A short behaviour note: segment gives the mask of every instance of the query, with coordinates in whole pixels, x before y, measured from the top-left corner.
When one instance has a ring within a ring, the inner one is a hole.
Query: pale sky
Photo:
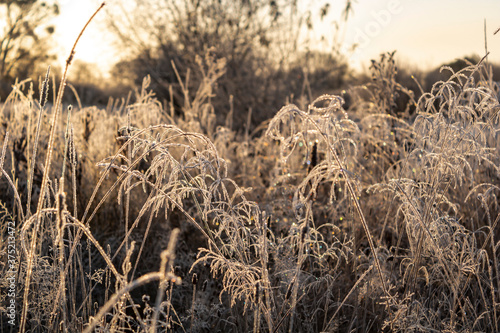
[[[101,0],[59,0],[60,10],[60,15],[53,20],[56,27],[55,34],[58,44],[59,65],[63,67],[73,45],[81,30],[103,1]],[[95,64],[101,71],[107,71],[114,62],[119,59],[118,54],[112,44],[112,35],[106,31],[105,20],[105,11],[101,10],[88,27],[81,38],[77,46],[74,59],[83,61]]]
[[[351,66],[357,69],[369,67],[370,59],[378,59],[380,53],[396,50],[399,58],[407,64],[417,65],[422,69],[427,69],[459,57],[475,54],[485,55],[484,34],[484,18],[487,23],[487,39],[491,62],[500,62],[500,33],[493,35],[494,31],[500,28],[500,0],[357,0],[354,4],[354,11],[347,22],[341,25],[337,36],[343,40],[344,49],[348,50],[353,43],[360,44],[355,52],[348,53]],[[102,1],[96,0],[60,0],[61,14],[56,20],[56,35],[60,43],[61,65],[66,59],[73,43],[79,32],[89,18]],[[96,64],[98,68],[105,71],[110,68],[111,64],[119,59],[119,53],[113,48],[109,33],[105,32],[104,18],[104,10],[91,25],[82,38],[77,48],[75,58]],[[314,37],[318,39],[317,47],[328,51],[330,41],[334,38],[334,26],[329,23],[339,19],[345,0],[328,1],[320,0],[302,0],[304,8],[308,8],[316,15],[323,4],[330,3],[330,14],[321,23],[318,16],[313,16],[316,27]],[[322,33],[325,37],[326,42],[319,42]],[[121,0],[111,0],[105,2],[112,3]]]
[[[353,60],[368,66],[369,60],[386,51],[397,50],[397,54],[406,62],[417,64],[423,69],[437,66],[458,57],[463,57],[475,53],[482,57],[485,53],[484,22],[486,18],[487,43],[490,54],[490,61],[500,62],[500,33],[492,35],[500,26],[500,0],[389,0],[385,1],[359,0],[354,8],[355,12],[351,20],[347,22],[346,33],[346,42],[351,43],[357,40],[363,43],[354,56]]]

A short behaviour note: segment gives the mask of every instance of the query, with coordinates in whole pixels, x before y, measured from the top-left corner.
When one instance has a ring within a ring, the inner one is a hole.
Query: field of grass
[[[108,107],[61,106],[62,89],[53,103],[47,103],[48,78],[38,87],[29,82],[20,82],[0,107],[0,223],[1,235],[0,326],[2,332],[33,331],[176,332],[500,332],[500,227],[500,126],[499,89],[486,58],[457,72],[445,67],[449,79],[433,83],[431,90],[413,92],[397,82],[394,57],[389,53],[371,64],[371,83],[346,88],[342,95],[302,96],[281,108],[271,119],[254,128],[250,108],[244,128],[233,127],[234,110],[225,110],[225,124],[221,124],[212,100],[218,80],[224,75],[226,62],[209,53],[199,61],[200,86],[194,88],[177,77],[184,94],[182,106],[162,105],[149,88],[149,77],[130,98],[108,103]]]

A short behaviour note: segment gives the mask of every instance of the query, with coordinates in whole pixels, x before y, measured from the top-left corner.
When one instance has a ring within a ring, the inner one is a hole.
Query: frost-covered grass
[[[195,92],[184,88],[184,104],[175,111],[173,105],[162,106],[148,89],[148,78],[130,102],[124,100],[107,107],[63,108],[51,138],[51,120],[55,110],[35,98],[34,88],[25,83],[16,86],[0,110],[1,157],[1,269],[8,272],[8,236],[16,238],[16,326],[23,320],[27,331],[86,331],[287,332],[407,332],[438,331],[454,332],[499,331],[500,319],[499,229],[500,153],[498,88],[483,61],[451,75],[450,80],[437,82],[416,101],[412,92],[396,82],[394,60],[390,54],[372,65],[372,83],[347,89],[351,100],[346,110],[340,96],[324,95],[313,101],[287,105],[259,127],[233,128],[230,111],[224,126],[218,125],[211,100],[217,80],[224,74],[225,62],[208,53],[198,70],[204,78]],[[18,331],[8,323],[6,302],[9,298],[7,274],[1,274],[2,331]],[[44,170],[50,170],[44,184]],[[15,223],[15,234],[8,232]]]

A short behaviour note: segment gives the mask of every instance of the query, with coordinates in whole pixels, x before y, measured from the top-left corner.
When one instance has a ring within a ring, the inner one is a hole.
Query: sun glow
[[[324,51],[331,50],[335,40],[341,43],[343,52],[348,56],[351,67],[358,69],[366,68],[370,63],[370,59],[377,59],[380,53],[397,50],[397,56],[410,64],[416,64],[422,69],[429,69],[459,57],[473,54],[484,55],[484,19],[487,25],[488,49],[493,59],[500,59],[500,33],[494,36],[493,32],[500,27],[500,2],[489,0],[471,2],[463,0],[459,1],[445,0],[437,2],[428,0],[419,1],[401,0],[376,1],[360,0],[354,4],[354,11],[346,22],[341,23],[337,31],[334,24],[341,19],[343,7],[338,3],[330,5],[328,15],[321,21],[319,15],[323,2],[302,0],[301,8],[310,9],[314,19],[314,30],[303,34],[310,40],[315,41],[314,45]],[[113,43],[113,35],[106,26],[105,11],[93,21],[77,46],[75,58],[95,65],[105,74],[120,57]],[[60,1],[61,14],[52,22],[56,25],[56,35],[58,46],[59,63],[63,65],[68,56],[72,46],[82,27],[100,4],[102,0],[75,1]],[[113,6],[113,0],[109,4]]]
[[[99,0],[77,1],[68,1],[60,1],[61,14],[52,21],[56,26],[55,36],[58,42],[56,53],[58,56],[58,62],[61,67],[64,66],[78,35],[89,19],[102,2]],[[97,69],[105,75],[115,61],[116,57],[116,51],[112,44],[112,36],[106,26],[105,19],[105,12],[101,12],[94,19],[87,28],[85,32],[82,36],[75,50],[74,61],[78,60],[95,65]]]

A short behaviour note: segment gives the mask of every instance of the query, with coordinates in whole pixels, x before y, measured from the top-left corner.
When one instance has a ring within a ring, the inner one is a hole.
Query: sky
[[[315,45],[321,50],[330,50],[334,37],[342,41],[342,50],[348,57],[351,67],[360,70],[368,68],[371,59],[378,59],[381,53],[397,50],[397,59],[402,62],[426,70],[458,58],[474,54],[481,56],[485,55],[484,23],[486,19],[487,44],[491,62],[500,62],[500,33],[493,35],[494,31],[500,28],[500,0],[355,0],[353,6],[354,10],[346,22],[341,22],[340,27],[337,31],[332,23],[340,20],[345,0],[328,1],[322,0],[303,0],[302,7],[313,11],[314,31],[304,34],[316,41]],[[96,0],[59,0],[61,12],[54,22],[56,26],[56,36],[59,45],[60,65],[64,64],[74,41],[87,20],[99,6],[102,1]],[[113,63],[120,59],[120,54],[114,49],[111,35],[106,30],[104,22],[105,12],[101,12],[97,18],[93,21],[77,46],[75,58],[94,64],[104,72],[110,69]],[[329,15],[321,21],[317,13],[327,1],[330,5]],[[108,4],[122,0],[108,0]],[[352,51],[352,44],[359,45]]]
[[[97,0],[59,0],[60,14],[52,22],[55,26],[55,36],[57,44],[57,51],[60,68],[64,66],[73,45],[81,30],[103,1]],[[94,64],[102,71],[106,72],[118,58],[118,53],[115,49],[112,42],[112,35],[107,31],[105,23],[105,14],[102,9],[100,12],[90,24],[82,36],[76,48],[74,59]]]
[[[402,61],[418,65],[422,69],[432,68],[459,57],[475,54],[481,56],[485,55],[485,46],[484,23],[486,19],[487,46],[490,53],[490,61],[500,61],[500,33],[492,35],[500,26],[500,0],[395,0],[379,1],[359,0],[354,8],[355,12],[351,20],[347,21],[345,41],[347,45],[357,41],[360,45],[351,60],[357,63],[357,67],[369,65],[369,59],[377,58],[379,53],[395,50]]]

